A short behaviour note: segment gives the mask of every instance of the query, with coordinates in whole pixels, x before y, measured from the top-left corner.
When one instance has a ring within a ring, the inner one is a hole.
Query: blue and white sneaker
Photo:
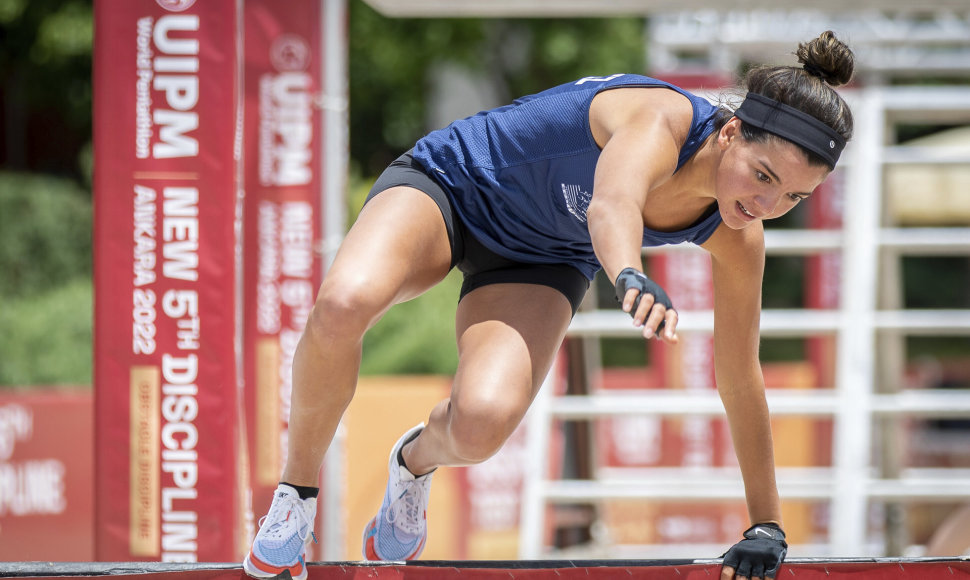
[[[287,575],[294,580],[305,580],[308,574],[305,560],[306,546],[311,538],[316,541],[313,530],[316,508],[316,498],[300,499],[298,492],[289,485],[279,484],[268,514],[260,520],[260,529],[256,536],[251,550],[243,563],[244,571],[250,576],[256,578],[273,578]]]
[[[397,460],[401,448],[416,437],[425,428],[423,423],[411,429],[400,438],[391,451],[388,466],[389,478],[382,506],[377,514],[365,528],[363,536],[363,557],[368,560],[391,561],[413,560],[419,557],[425,547],[427,536],[426,510],[428,505],[432,473],[416,477]]]

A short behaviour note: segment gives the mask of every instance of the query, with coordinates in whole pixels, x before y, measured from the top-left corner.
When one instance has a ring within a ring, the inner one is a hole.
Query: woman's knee
[[[387,302],[374,292],[374,288],[365,283],[351,282],[326,281],[321,288],[307,322],[308,330],[317,334],[336,335],[358,341],[365,331],[376,323],[388,307]]]
[[[450,433],[455,453],[469,463],[479,463],[486,460],[497,452],[517,427],[525,413],[526,405],[517,404],[508,398],[494,397],[483,398],[477,397],[472,400],[466,398],[452,399]]]

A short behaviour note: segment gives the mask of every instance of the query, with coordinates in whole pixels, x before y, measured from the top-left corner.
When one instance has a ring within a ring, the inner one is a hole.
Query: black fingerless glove
[[[646,294],[653,294],[655,303],[665,306],[668,310],[673,308],[672,303],[664,290],[656,283],[641,272],[633,268],[625,268],[618,276],[615,283],[616,298],[621,304],[628,289],[634,288],[639,291],[629,315],[635,316],[641,298]],[[656,330],[658,335],[665,325],[665,321],[661,321]]]
[[[733,546],[723,555],[723,566],[728,566],[735,569],[735,575],[741,577],[759,578],[776,577],[779,568],[787,552],[787,545],[784,531],[777,524],[771,523],[755,524],[743,533],[744,539]]]

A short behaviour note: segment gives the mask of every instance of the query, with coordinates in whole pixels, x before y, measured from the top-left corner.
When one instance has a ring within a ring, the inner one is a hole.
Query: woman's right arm
[[[590,124],[595,139],[602,149],[595,172],[593,195],[586,215],[594,251],[607,276],[613,283],[626,267],[642,271],[641,251],[644,223],[642,213],[650,191],[668,179],[676,170],[679,152],[692,118],[692,107],[687,99],[673,90],[630,88],[606,91],[596,96],[590,108]],[[661,320],[669,320],[663,338],[675,339],[676,312],[671,311],[667,318],[651,318],[644,330],[651,334]],[[636,327],[642,325],[648,308],[642,308],[633,316]],[[624,300],[624,310],[629,311],[637,294],[630,290]]]

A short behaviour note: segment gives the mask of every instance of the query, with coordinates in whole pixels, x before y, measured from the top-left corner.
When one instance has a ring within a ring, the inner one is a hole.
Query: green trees
[[[90,384],[92,367],[91,203],[89,193],[71,179],[15,173],[0,173],[0,385],[57,384]]]
[[[358,172],[373,177],[425,132],[427,97],[433,66],[447,63],[461,66],[485,77],[503,102],[578,78],[620,72],[643,72],[645,68],[645,21],[641,18],[574,19],[391,19],[381,16],[361,0],[351,0],[350,5],[350,137],[351,157]]]

